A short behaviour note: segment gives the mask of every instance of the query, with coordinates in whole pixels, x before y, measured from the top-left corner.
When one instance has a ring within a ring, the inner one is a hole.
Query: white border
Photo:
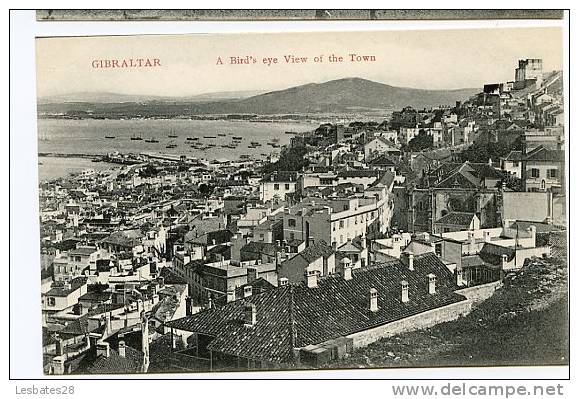
[[[513,20],[487,21],[373,21],[369,22],[359,21],[247,22],[108,22],[37,22],[33,11],[11,13],[11,74],[12,90],[10,98],[11,114],[10,138],[11,162],[11,212],[12,220],[10,245],[12,258],[10,285],[12,289],[12,310],[10,327],[12,352],[11,378],[45,378],[42,374],[40,335],[40,296],[38,280],[38,241],[35,237],[38,231],[36,111],[34,52],[34,36],[125,34],[233,33],[245,32],[368,30],[391,29],[449,29],[542,26],[561,26],[561,21],[535,21]],[[565,378],[569,370],[565,367],[549,368],[533,367],[529,368],[467,368],[445,369],[396,369],[349,371],[318,371],[310,372],[209,374],[165,375],[169,378],[370,378]],[[569,118],[568,96],[566,113]],[[566,73],[566,88],[570,76]]]

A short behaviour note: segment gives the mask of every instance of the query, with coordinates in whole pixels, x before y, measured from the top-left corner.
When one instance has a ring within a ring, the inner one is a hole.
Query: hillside
[[[51,102],[46,99],[39,101],[39,114],[63,114],[69,117],[130,117],[136,115],[148,117],[163,117],[216,114],[300,114],[361,112],[371,110],[398,109],[409,105],[417,108],[430,107],[441,105],[454,105],[456,101],[466,99],[479,91],[478,89],[440,90],[427,90],[397,87],[358,78],[345,78],[318,84],[313,83],[244,98],[223,98],[223,93],[190,97],[151,97],[149,101],[137,100],[120,101],[118,96],[110,95],[111,102],[79,100],[78,96],[72,98],[71,102]],[[93,95],[85,98],[103,98]],[[85,112],[90,109],[90,116]]]
[[[346,78],[318,84],[308,84],[304,85],[251,97],[230,105],[236,107],[238,112],[274,113],[295,112],[305,113],[318,112],[345,112],[362,108],[370,109],[399,108],[410,105],[418,108],[435,106],[443,104],[452,105],[458,100],[465,100],[480,90],[476,89],[442,90],[426,90],[397,87],[358,78]]]

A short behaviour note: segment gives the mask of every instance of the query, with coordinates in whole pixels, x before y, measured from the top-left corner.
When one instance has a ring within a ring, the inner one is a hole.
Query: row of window
[[[346,225],[346,227],[350,227],[350,218],[346,219],[345,218],[346,222],[345,224],[343,219],[338,222],[338,229],[343,229]],[[366,214],[362,214],[359,221],[359,219],[357,215],[354,219],[354,223],[356,226],[359,222],[361,223],[365,223],[366,221]],[[369,221],[375,217],[375,213],[373,210],[368,218],[368,222]],[[333,231],[336,231],[336,223],[333,223]]]
[[[280,184],[276,183],[274,185],[274,190],[279,190],[280,188]],[[284,184],[284,189],[286,190],[290,190],[290,184],[286,184],[288,183]]]
[[[553,178],[551,179],[558,178],[558,169],[548,169],[547,172],[547,178]],[[535,178],[539,178],[540,176],[540,169],[535,168],[531,168],[530,171],[531,177]]]

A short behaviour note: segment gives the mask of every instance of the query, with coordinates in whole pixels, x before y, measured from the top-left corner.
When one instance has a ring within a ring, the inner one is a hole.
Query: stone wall
[[[502,281],[495,281],[489,283],[470,287],[461,289],[455,292],[464,296],[475,305],[485,300],[491,296],[494,292],[496,290],[502,286]]]
[[[455,320],[470,313],[473,306],[483,301],[492,295],[503,283],[498,281],[487,284],[466,288],[456,291],[459,294],[465,296],[466,300],[434,309],[377,327],[348,335],[347,338],[352,338],[354,349],[364,347],[382,338],[386,338],[406,332],[428,328],[440,323],[451,321]]]
[[[467,314],[471,311],[472,303],[469,299],[460,302],[434,309],[396,321],[370,329],[348,335],[347,338],[352,338],[354,349],[364,347],[380,339],[415,330],[427,328],[443,322],[451,321]]]

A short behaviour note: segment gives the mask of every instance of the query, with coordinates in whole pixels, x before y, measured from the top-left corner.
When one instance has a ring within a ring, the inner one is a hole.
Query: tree
[[[425,132],[424,130],[420,130],[419,134],[410,140],[408,144],[408,149],[411,151],[420,151],[434,147],[433,146],[433,137]]]
[[[285,147],[280,154],[280,158],[277,162],[268,164],[264,166],[263,171],[265,173],[270,173],[276,171],[300,171],[305,167],[309,165],[309,162],[304,158],[307,152],[307,148],[303,146],[298,147]]]
[[[522,149],[522,139],[520,138],[511,143],[497,142],[490,142],[482,143],[478,142],[473,144],[458,155],[461,162],[468,161],[472,163],[487,163],[490,157],[493,161],[498,161],[499,159],[507,156],[512,150],[521,151]]]
[[[214,188],[214,187],[204,183],[201,183],[198,187],[198,192],[204,196],[208,196],[209,195],[213,192]]]

